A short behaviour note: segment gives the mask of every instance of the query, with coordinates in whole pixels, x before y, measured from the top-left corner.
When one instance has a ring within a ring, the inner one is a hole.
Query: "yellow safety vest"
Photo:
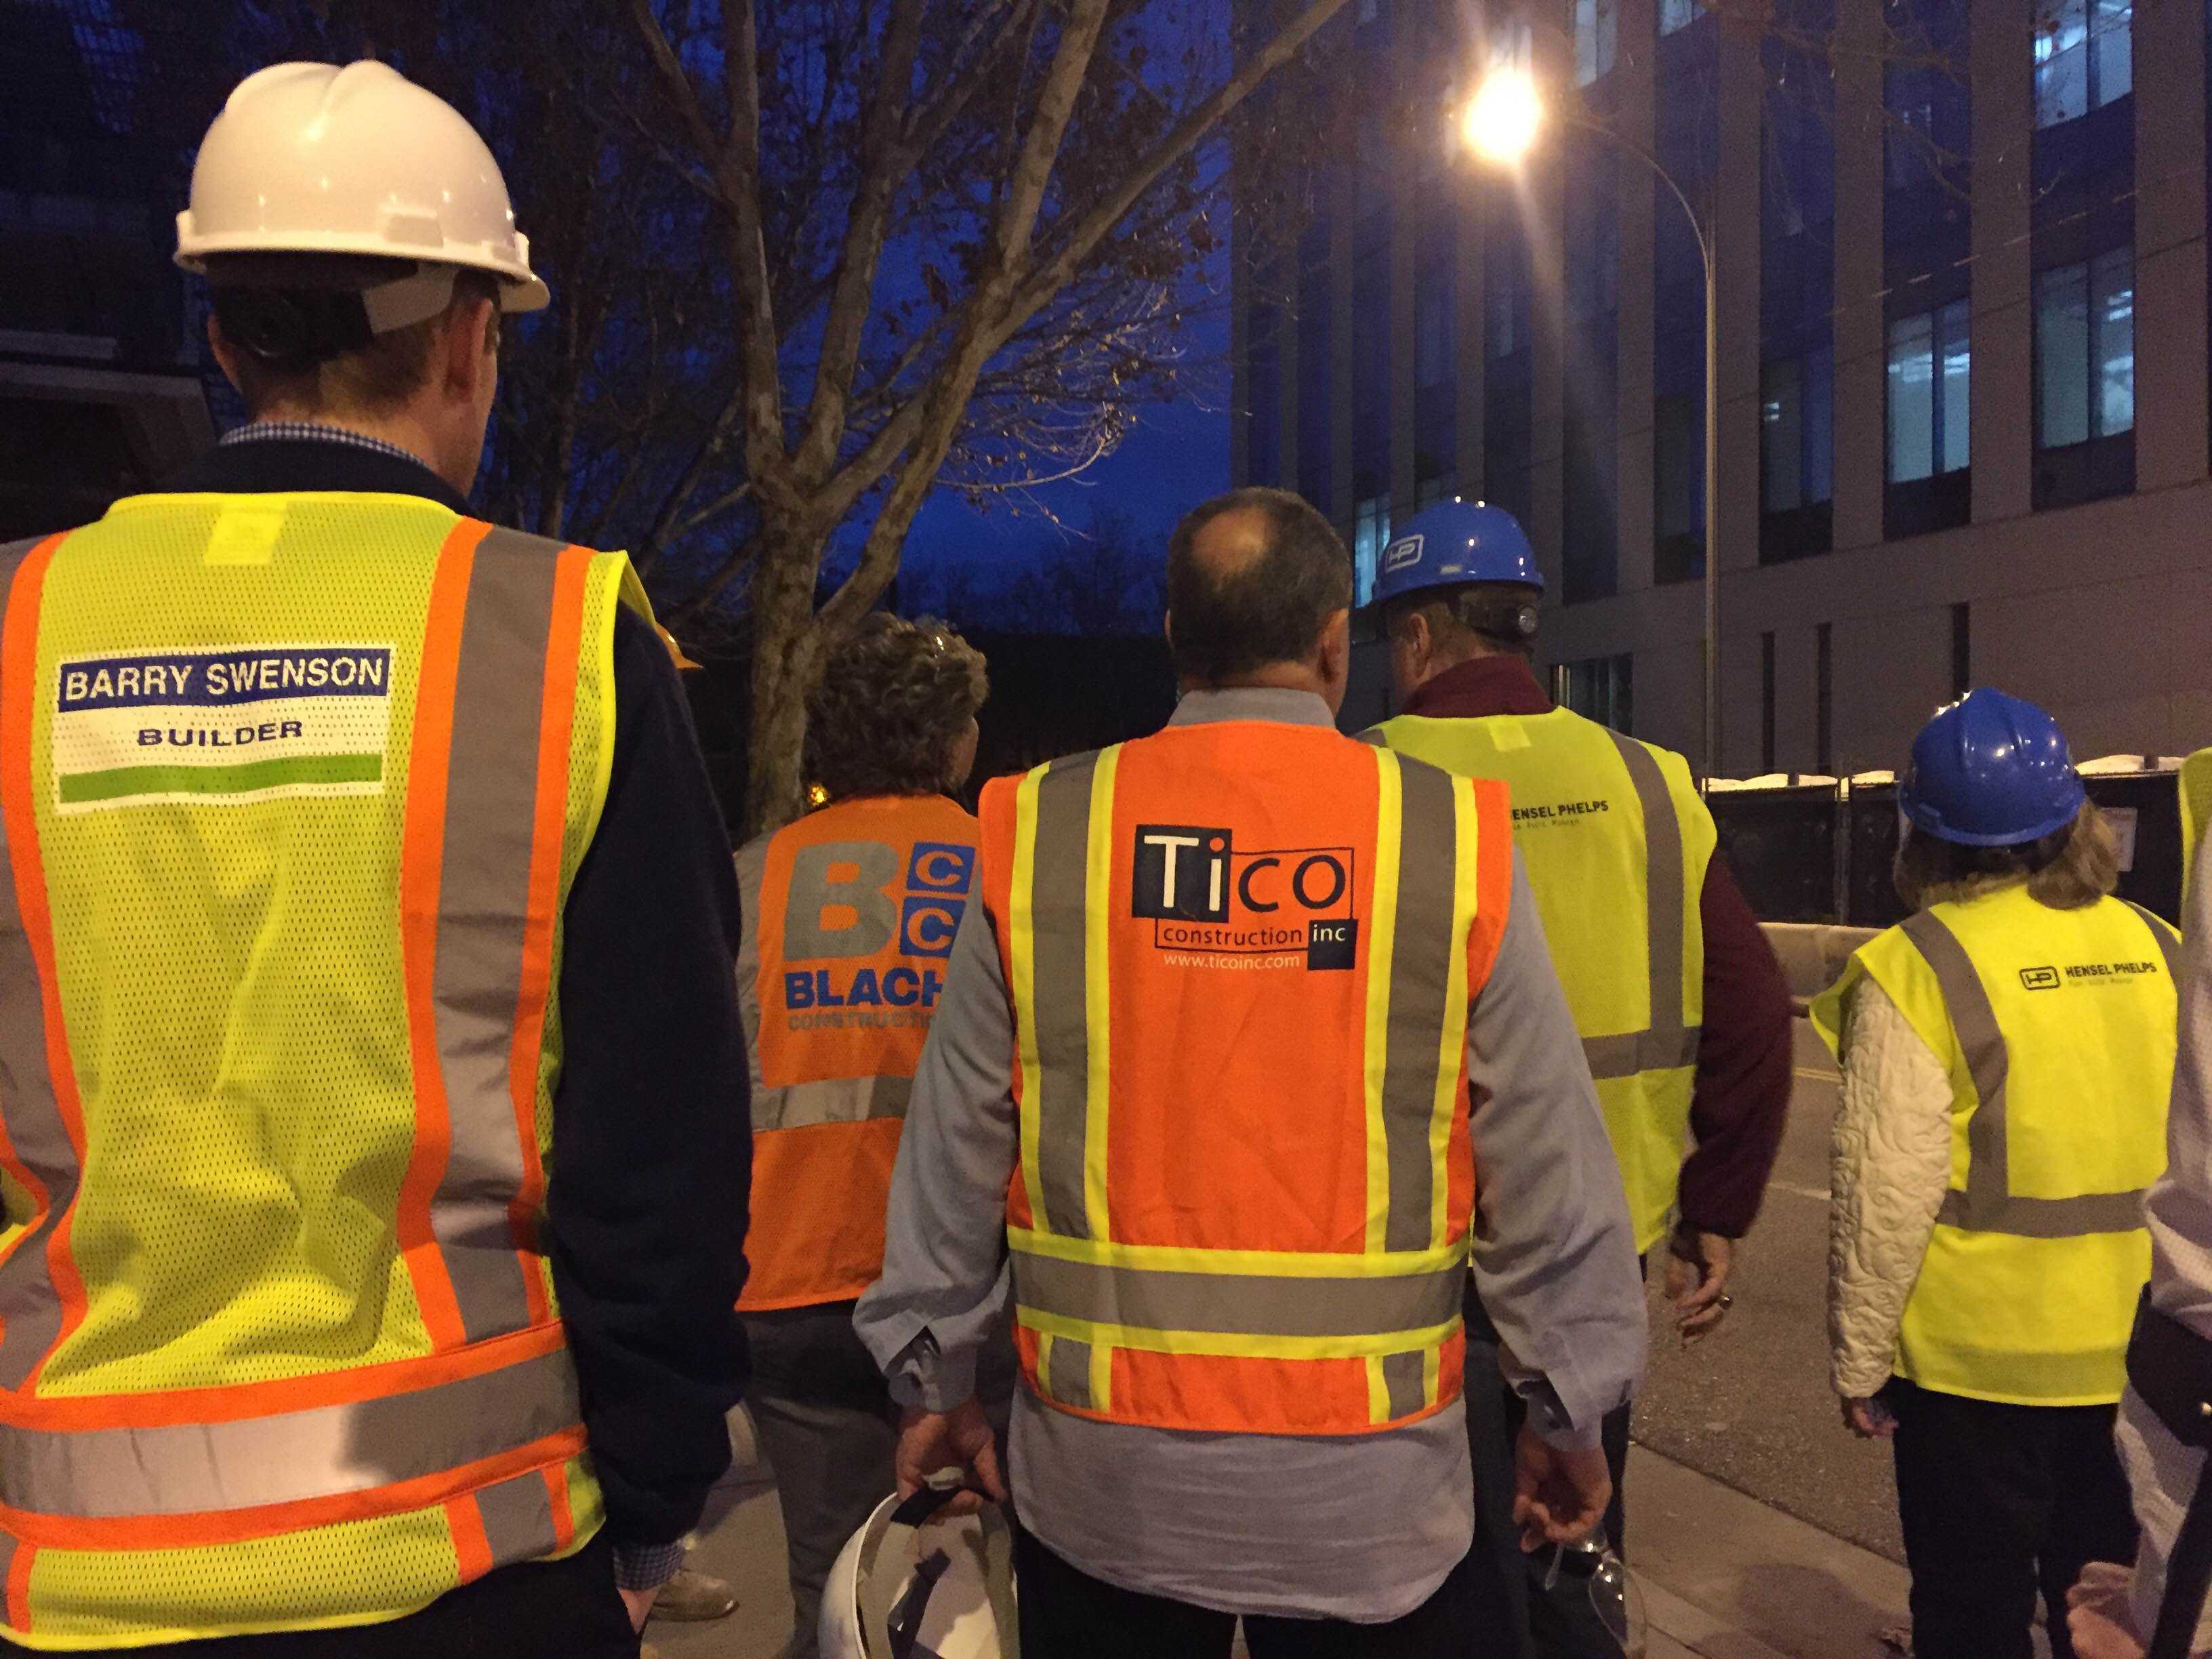
[[[1895,1372],[1935,1391],[2018,1404],[2082,1405],[2115,1402],[2124,1387],[2124,1349],[2151,1258],[2142,1194],[2166,1166],[2165,1125],[2176,1051],[2178,935],[2141,908],[2111,898],[2070,912],[2041,905],[2020,884],[1961,902],[1942,902],[1875,938],[1812,1007],[1814,1025],[1839,1054],[1844,1007],[1862,976],[1876,981],[1948,1070],[1953,1088],[1951,1182],[1904,1316]]]
[[[1703,1011],[1705,953],[1699,901],[1717,834],[1680,756],[1616,733],[1563,708],[1542,714],[1452,719],[1398,716],[1373,729],[1369,738],[1464,775],[1505,780],[1511,788],[1514,834],[1571,1012],[1583,1041],[1628,1199],[1639,1252],[1649,1250],[1667,1231],[1686,1145]]]
[[[303,495],[136,497],[76,533],[0,550],[0,793],[9,880],[0,881],[0,1629],[34,1649],[121,1646],[394,1619],[500,1565],[571,1552],[599,1528],[603,1511],[540,1231],[560,1045],[557,971],[564,902],[604,802],[613,743],[612,624],[622,599],[642,605],[626,560],[489,528],[410,496]]]

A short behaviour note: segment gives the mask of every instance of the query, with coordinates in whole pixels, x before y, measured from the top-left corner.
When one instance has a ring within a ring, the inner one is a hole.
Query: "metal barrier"
[[[1899,838],[1896,786],[1887,774],[1853,778],[1717,785],[1707,796],[1722,848],[1755,913],[1763,922],[1883,929],[1905,918],[1890,874]],[[2183,842],[2176,769],[2153,760],[2148,765],[2100,761],[2082,769],[2088,794],[2112,821],[2123,853],[2118,896],[2178,922],[2183,896]]]

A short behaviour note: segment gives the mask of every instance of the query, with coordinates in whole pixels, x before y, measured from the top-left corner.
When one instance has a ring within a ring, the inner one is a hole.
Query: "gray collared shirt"
[[[1239,1613],[1385,1622],[1425,1602],[1469,1547],[1473,1532],[1472,1478],[1462,1403],[1400,1429],[1339,1437],[1202,1434],[1098,1422],[1050,1408],[1023,1388],[1016,1398],[1009,1454],[1016,1509],[1043,1544],[1086,1573],[1125,1589]],[[1470,1007],[1468,1063],[1481,1186],[1472,1271],[1540,1430],[1559,1444],[1595,1445],[1600,1418],[1631,1397],[1646,1358],[1646,1314],[1626,1201],[1587,1066],[1516,853],[1510,917],[1490,979]],[[1004,1205],[1020,1140],[1012,1091],[1012,1016],[990,919],[972,902],[961,925],[915,1083],[891,1190],[884,1276],[860,1302],[854,1323],[902,1401],[949,1408],[973,1393],[975,1355],[1004,1314],[1008,1287]],[[1172,724],[1249,720],[1330,727],[1329,710],[1317,696],[1291,690],[1238,690],[1186,695]]]

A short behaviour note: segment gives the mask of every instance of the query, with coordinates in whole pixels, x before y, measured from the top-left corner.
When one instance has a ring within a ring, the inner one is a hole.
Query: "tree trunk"
[[[823,641],[814,615],[814,586],[826,539],[818,534],[780,534],[764,529],[768,539],[753,572],[752,619],[751,699],[745,832],[750,836],[771,830],[795,820],[804,811],[802,762],[806,700],[819,671]]]

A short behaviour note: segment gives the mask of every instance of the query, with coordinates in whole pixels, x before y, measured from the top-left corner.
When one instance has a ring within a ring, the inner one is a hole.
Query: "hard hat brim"
[[[442,264],[484,272],[501,279],[501,311],[510,314],[532,313],[545,308],[551,300],[548,286],[532,272],[493,258],[470,258],[447,247],[416,256],[397,252],[390,243],[374,237],[338,234],[316,235],[288,233],[279,239],[250,233],[214,237],[198,235],[180,222],[179,247],[173,257],[174,264],[187,271],[204,276],[206,258],[230,254],[296,253],[374,257],[386,259],[416,257],[425,264]]]

